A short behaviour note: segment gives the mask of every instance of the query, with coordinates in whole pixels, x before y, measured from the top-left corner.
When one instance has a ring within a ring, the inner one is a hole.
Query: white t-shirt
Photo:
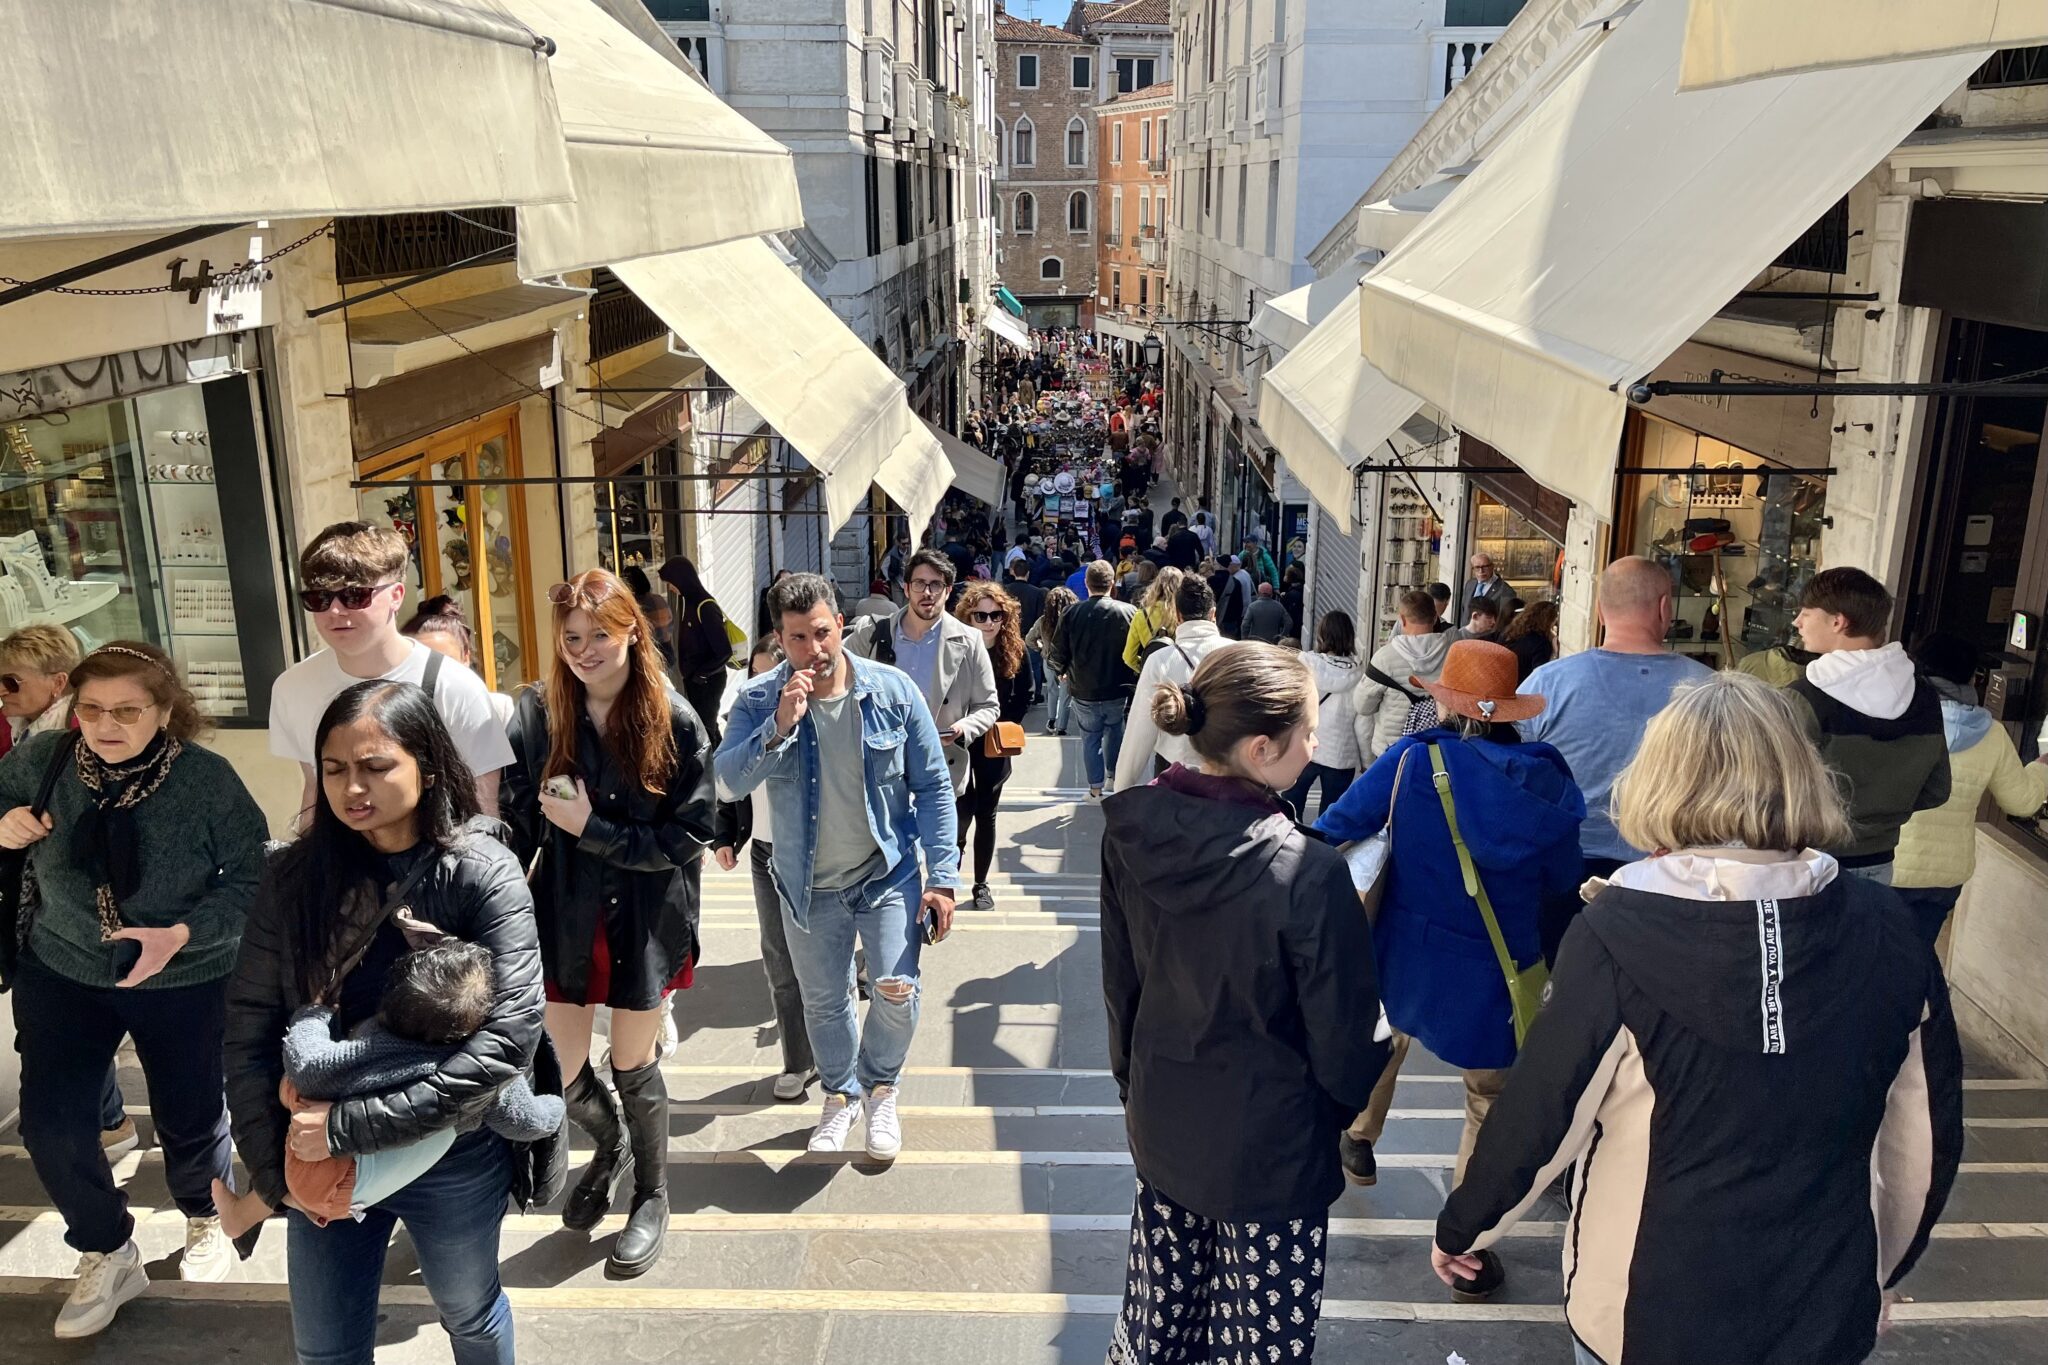
[[[330,649],[323,649],[289,668],[272,686],[269,728],[271,753],[309,766],[316,763],[314,743],[321,718],[333,700],[349,687],[364,680],[345,673]],[[435,704],[461,755],[479,778],[509,766],[514,759],[504,723],[500,722],[483,681],[472,670],[445,660],[436,680]],[[408,658],[381,676],[381,680],[422,683],[427,662],[435,651],[414,640]]]

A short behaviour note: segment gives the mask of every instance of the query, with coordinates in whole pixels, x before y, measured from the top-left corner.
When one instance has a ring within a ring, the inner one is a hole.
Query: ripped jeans
[[[824,1090],[857,1098],[878,1085],[896,1085],[915,1033],[919,1010],[919,956],[923,941],[918,921],[922,885],[918,861],[913,853],[893,871],[843,889],[811,891],[808,929],[798,927],[783,910],[789,952],[802,993],[806,1026]],[[853,984],[856,935],[864,950],[873,988],[864,1031],[857,1015]]]

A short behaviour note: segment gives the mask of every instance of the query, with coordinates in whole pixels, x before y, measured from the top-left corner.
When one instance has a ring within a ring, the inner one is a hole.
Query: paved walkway
[[[927,953],[925,1011],[904,1089],[906,1149],[894,1168],[800,1156],[816,1104],[776,1105],[767,1091],[777,1054],[745,876],[714,874],[707,880],[707,964],[679,1011],[684,1043],[670,1066],[673,1229],[665,1259],[645,1278],[622,1284],[603,1277],[604,1240],[565,1231],[551,1213],[508,1219],[502,1256],[527,1362],[687,1360],[703,1365],[854,1361],[1021,1365],[1101,1361],[1121,1285],[1132,1174],[1113,1083],[1107,1075],[1098,961],[1099,808],[1085,800],[1077,743],[1034,735],[1007,798],[994,914],[963,912],[960,932]],[[1472,1365],[1564,1365],[1571,1357],[1559,1319],[1558,1209],[1546,1208],[1502,1248],[1512,1280],[1500,1303],[1456,1306],[1430,1274],[1425,1251],[1457,1141],[1459,1088],[1446,1068],[1421,1058],[1402,1076],[1374,1190],[1348,1191],[1335,1210],[1321,1359],[1441,1365],[1454,1350]],[[74,1261],[12,1132],[0,1136],[0,1357],[16,1365],[97,1359],[124,1363],[286,1360],[288,1347],[283,1236],[271,1227],[238,1284],[184,1287],[175,1277],[183,1224],[167,1207],[158,1152],[147,1147],[118,1166],[144,1216],[140,1235],[156,1286],[95,1343],[56,1344],[48,1329]],[[2048,1358],[2048,1086],[1977,1080],[1969,1095],[1968,1164],[1881,1361],[2003,1362]],[[380,1361],[446,1362],[449,1354],[402,1237],[389,1259]],[[141,1103],[140,1074],[126,1072],[129,1097]]]

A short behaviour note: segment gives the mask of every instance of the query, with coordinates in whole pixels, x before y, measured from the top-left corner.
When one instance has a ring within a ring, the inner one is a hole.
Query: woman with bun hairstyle
[[[461,605],[451,595],[441,594],[422,601],[412,616],[401,628],[401,634],[417,640],[464,667],[475,668],[475,643],[473,630]],[[508,726],[514,709],[514,699],[504,692],[490,692],[487,697],[500,726]]]
[[[1309,672],[1293,652],[1254,642],[1216,651],[1203,659],[1186,685],[1162,680],[1151,699],[1154,723],[1191,744],[1197,767],[1176,764],[1146,786],[1119,790],[1104,803],[1102,951],[1110,1052],[1138,1177],[1126,1295],[1108,1353],[1112,1365],[1161,1359],[1220,1361],[1272,1347],[1291,1362],[1311,1359],[1322,1287],[1328,1208],[1344,1187],[1336,1139],[1370,1095],[1390,1053],[1375,1037],[1378,1009],[1370,931],[1342,857],[1298,828],[1278,794],[1292,786],[1315,753],[1319,697]],[[1239,1269],[1273,1262],[1287,1269],[1252,1279]]]
[[[531,877],[545,972],[548,1032],[560,1056],[570,1117],[595,1140],[596,1153],[563,1209],[565,1226],[588,1231],[604,1217],[627,1170],[635,1173],[631,1213],[611,1252],[609,1271],[621,1277],[645,1273],[659,1256],[669,1216],[665,1185],[669,1104],[658,1061],[667,994],[688,985],[698,948],[699,864],[714,835],[714,801],[708,756],[708,725],[670,686],[647,619],[627,587],[611,572],[596,568],[551,589],[556,655],[549,682],[519,696],[510,732],[515,762],[505,770],[503,808]],[[611,1008],[610,1061],[616,1096],[588,1066],[598,1005]]]

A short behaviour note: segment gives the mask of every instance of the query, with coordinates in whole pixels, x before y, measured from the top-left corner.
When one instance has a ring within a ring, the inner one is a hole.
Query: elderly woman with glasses
[[[31,735],[0,763],[0,847],[23,851],[27,932],[14,975],[14,1024],[21,1061],[21,1139],[80,1259],[75,1283],[55,1322],[59,1339],[96,1335],[148,1284],[126,1199],[102,1154],[102,1086],[124,1034],[135,1041],[171,1198],[187,1221],[181,1278],[214,1282],[228,1277],[237,1259],[221,1228],[211,1186],[231,1171],[229,1128],[223,1095],[224,983],[234,969],[245,916],[261,876],[265,820],[228,760],[191,742],[204,723],[168,656],[147,643],[124,641],[102,646],[71,670],[72,710],[79,728]]]
[[[670,686],[650,625],[632,593],[612,573],[598,568],[550,589],[556,650],[550,679],[519,697],[509,733],[516,758],[504,776],[504,809],[522,859],[530,865],[545,977],[548,1031],[560,1056],[570,1116],[595,1140],[596,1154],[564,1205],[564,1225],[587,1231],[605,1216],[627,1172],[635,1176],[630,1215],[611,1252],[608,1270],[617,1277],[642,1275],[658,1259],[670,1214],[665,1185],[669,1103],[658,1060],[666,995],[689,985],[697,948],[700,860],[714,838],[714,795],[708,759],[708,723]],[[595,1009],[610,1007],[610,1064],[614,1089],[605,1087],[589,1064]]]

